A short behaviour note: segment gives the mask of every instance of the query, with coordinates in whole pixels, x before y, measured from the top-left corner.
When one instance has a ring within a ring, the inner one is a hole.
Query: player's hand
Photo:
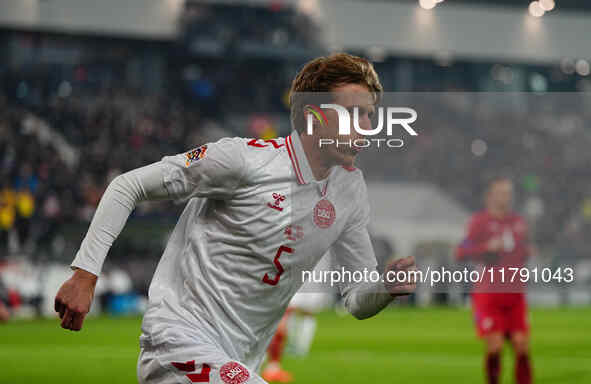
[[[89,312],[92,301],[97,280],[97,276],[81,269],[76,269],[72,277],[65,282],[60,288],[56,296],[54,305],[55,311],[59,313],[62,328],[77,331],[81,330],[85,315]]]
[[[499,254],[502,250],[503,246],[502,238],[499,236],[495,236],[490,239],[486,244],[487,252],[482,255],[482,261],[487,265],[493,265],[497,263],[499,259]]]
[[[498,252],[502,250],[503,244],[502,240],[500,236],[495,236],[490,239],[487,243],[487,251],[493,253],[494,253]]]
[[[393,297],[407,295],[413,293],[416,288],[416,273],[412,273],[411,271],[416,271],[416,266],[414,256],[410,256],[405,258],[399,259],[392,262],[386,267],[384,274],[386,288],[389,294]],[[400,276],[400,277],[404,276],[407,278],[399,280],[400,279],[392,279],[387,276],[389,272],[390,277]],[[404,273],[397,273],[402,272]]]

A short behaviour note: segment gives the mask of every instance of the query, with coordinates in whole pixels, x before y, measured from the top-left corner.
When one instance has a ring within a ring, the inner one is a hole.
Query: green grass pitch
[[[439,384],[482,383],[482,346],[475,337],[470,312],[465,309],[433,308],[419,309],[393,308],[371,319],[360,321],[349,316],[339,317],[333,312],[322,313],[318,318],[318,329],[310,355],[305,358],[286,358],[285,366],[293,372],[297,383],[435,383]],[[102,317],[87,319],[84,330],[78,334],[60,329],[57,320],[14,321],[0,325],[0,384],[41,383],[136,383],[136,364],[140,326],[140,318],[115,318]],[[535,309],[531,311],[532,331],[532,350],[536,383],[555,383],[566,384],[591,383],[591,308],[563,308],[559,309]],[[503,371],[503,383],[512,383],[512,354],[508,348],[504,352]]]

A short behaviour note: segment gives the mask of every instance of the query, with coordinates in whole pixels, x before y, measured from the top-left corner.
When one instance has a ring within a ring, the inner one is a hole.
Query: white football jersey
[[[231,357],[257,370],[263,358],[268,344],[290,300],[302,284],[301,270],[311,270],[330,248],[339,267],[351,270],[375,270],[376,264],[367,229],[369,210],[365,183],[360,170],[333,166],[327,179],[315,181],[298,134],[295,130],[290,136],[271,140],[228,138],[202,146],[186,153],[163,158],[163,184],[173,198],[189,200],[172,234],[152,280],[149,292],[149,304],[142,327],[142,339],[158,342],[155,338],[165,337],[164,327],[181,327],[197,341],[212,344]],[[344,293],[352,287],[343,286]]]

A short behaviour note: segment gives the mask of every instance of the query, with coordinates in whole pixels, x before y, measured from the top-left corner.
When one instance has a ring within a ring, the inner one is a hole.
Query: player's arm
[[[415,269],[414,256],[403,259],[399,259],[387,266],[377,281],[347,282],[341,282],[340,287],[345,306],[350,313],[359,320],[374,316],[389,304],[395,297],[412,293],[417,286],[414,277],[404,281],[388,281],[384,278],[389,271],[400,271],[407,272]],[[370,272],[376,271],[377,263],[367,228],[369,220],[369,205],[364,184],[358,214],[354,216],[351,224],[333,245],[331,249],[339,268],[343,267],[347,271],[366,271]]]
[[[62,285],[55,298],[55,309],[60,315],[62,328],[80,331],[84,317],[90,309],[96,283],[109,249],[124,227],[129,216],[139,202],[166,199],[181,199],[196,196],[205,196],[223,199],[230,198],[241,180],[244,167],[241,146],[243,142],[238,139],[223,139],[218,142],[201,147],[201,152],[190,151],[185,154],[164,157],[161,161],[120,175],[111,182],[103,195],[92,220],[88,231],[74,260],[71,265],[74,270],[73,276]]]
[[[483,235],[483,223],[475,215],[470,221],[468,225],[466,238],[459,244],[456,250],[456,258],[458,261],[477,260],[481,260],[486,259],[489,255],[497,253],[501,250],[502,245],[502,241],[500,237],[496,237],[488,238]]]
[[[416,288],[416,277],[413,273],[416,269],[414,257],[399,259],[388,265],[377,281],[368,280],[359,282],[341,282],[340,288],[345,307],[356,319],[364,319],[374,316],[391,303],[395,297],[407,295],[413,293]],[[339,263],[339,270],[342,266],[347,271],[353,272],[358,271],[369,273],[376,270],[377,263],[371,245],[369,236],[365,230],[365,234],[347,234],[350,239],[334,245],[332,249]],[[400,281],[386,279],[388,272],[394,272],[389,276],[408,276]],[[353,241],[358,244],[353,246]],[[399,271],[404,273],[397,275]]]

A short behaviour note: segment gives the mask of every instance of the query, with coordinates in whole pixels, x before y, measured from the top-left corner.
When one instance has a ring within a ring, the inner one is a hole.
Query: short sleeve
[[[232,197],[243,179],[245,171],[245,164],[244,155],[245,147],[244,140],[240,138],[225,138],[216,142],[206,144],[183,153],[171,156],[162,157],[163,169],[163,180],[164,186],[172,198],[181,199],[196,197],[207,197],[221,199],[228,199]]]

